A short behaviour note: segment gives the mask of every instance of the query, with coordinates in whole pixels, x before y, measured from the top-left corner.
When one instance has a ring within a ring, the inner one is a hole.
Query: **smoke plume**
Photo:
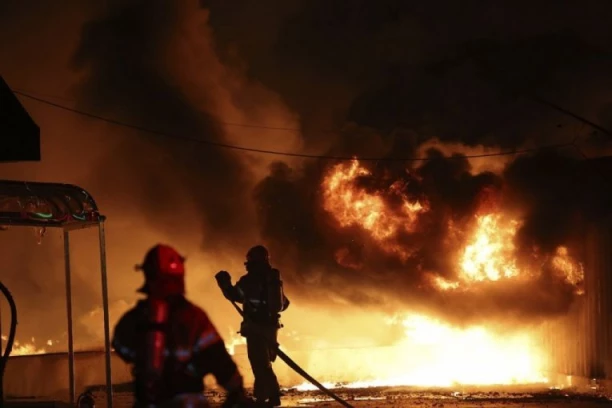
[[[171,243],[188,257],[190,266],[189,293],[197,302],[207,298],[207,309],[213,316],[222,310],[212,276],[219,269],[236,269],[249,246],[258,241],[254,207],[248,204],[251,189],[270,163],[266,157],[219,148],[214,144],[229,144],[289,150],[299,148],[299,133],[259,132],[240,126],[276,123],[288,128],[298,128],[297,117],[283,105],[279,96],[243,74],[242,70],[224,65],[215,53],[213,36],[207,24],[208,12],[195,1],[172,2],[118,1],[101,8],[88,5],[73,6],[74,14],[61,17],[68,21],[56,35],[76,40],[46,45],[57,53],[48,68],[62,67],[52,90],[45,81],[33,80],[20,72],[20,65],[38,59],[38,54],[28,54],[23,61],[6,60],[10,86],[69,107],[133,126],[129,128],[84,117],[22,99],[43,130],[43,162],[39,164],[7,166],[6,178],[69,182],[85,187],[97,200],[102,212],[108,217],[107,235],[111,305],[118,310],[132,302],[142,277],[131,268],[158,241]],[[23,231],[20,242],[7,231],[5,249],[16,247],[6,284],[16,293],[21,316],[29,316],[20,327],[20,338],[42,335],[65,339],[64,325],[38,324],[31,316],[49,315],[48,321],[62,321],[64,292],[59,231],[47,231],[39,246],[31,231]],[[99,334],[91,325],[100,326],[98,262],[95,232],[73,233],[73,292],[78,343],[85,347],[89,338],[99,344]],[[41,8],[27,17],[30,26],[51,27]],[[15,16],[23,13],[17,4],[8,8]],[[38,299],[52,299],[42,310]],[[230,318],[217,319],[222,328]],[[15,54],[23,44],[12,47]],[[153,129],[153,134],[137,128]]]
[[[211,277],[219,268],[238,273],[245,250],[260,241],[269,246],[286,282],[287,293],[297,308],[332,303],[359,313],[372,308],[390,313],[407,309],[429,311],[461,322],[499,317],[533,319],[564,313],[576,297],[576,285],[557,275],[552,265],[560,245],[581,262],[580,234],[593,211],[605,198],[590,192],[602,190],[600,177],[573,147],[513,156],[465,157],[574,141],[587,156],[610,154],[609,138],[532,99],[541,96],[606,126],[612,123],[609,96],[609,25],[599,7],[574,8],[549,1],[500,9],[491,5],[448,5],[442,9],[433,3],[308,1],[240,2],[115,0],[102,7],[87,3],[27,9],[17,2],[0,5],[0,35],[16,40],[0,50],[0,66],[9,84],[57,102],[133,125],[130,129],[22,100],[43,132],[43,162],[35,165],[6,165],[4,177],[80,184],[94,195],[107,218],[111,300],[119,308],[133,300],[141,277],[130,269],[157,240],[172,243],[189,257],[189,293],[225,328],[232,322]],[[3,278],[15,293],[23,315],[41,316],[41,323],[25,319],[19,329],[25,338],[41,334],[62,338],[65,330],[50,322],[63,318],[63,281],[59,232],[49,232],[37,246],[31,231],[2,236],[3,248],[12,255]],[[433,282],[458,280],[457,256],[475,225],[475,215],[496,210],[520,221],[512,242],[518,269],[539,272],[530,282],[484,282],[475,290],[441,290]],[[339,166],[352,166],[352,162],[277,157],[221,148],[212,144],[232,144],[260,149],[333,156],[382,157],[380,161],[359,162],[366,171],[345,184],[384,207],[386,215],[402,225],[382,242],[360,224],[342,225],[325,204],[325,182]],[[99,304],[95,233],[84,232],[75,244],[75,307],[82,317],[81,334],[98,337],[89,327],[99,314],[90,312]],[[403,204],[423,205],[414,218]],[[156,135],[137,128],[155,129]],[[409,157],[427,160],[400,161]]]
[[[451,9],[435,16],[437,24],[419,25],[435,12],[430,6],[408,6],[399,2],[343,5],[331,2],[310,2],[303,9],[275,26],[283,38],[273,52],[266,46],[272,27],[248,41],[253,71],[261,74],[271,59],[287,64],[303,80],[316,77],[325,111],[345,109],[352,124],[328,137],[329,148],[321,150],[330,155],[382,157],[376,164],[361,163],[370,173],[353,179],[352,187],[384,200],[389,217],[399,217],[398,196],[428,201],[429,209],[411,233],[397,232],[392,242],[410,254],[404,260],[395,252],[383,251],[363,226],[341,227],[325,207],[321,183],[337,163],[327,161],[309,162],[297,167],[276,163],[255,191],[262,233],[291,286],[305,288],[306,295],[320,301],[332,295],[343,297],[358,306],[390,307],[389,297],[412,308],[424,308],[458,320],[506,317],[535,318],[565,313],[576,296],[573,287],[547,268],[561,245],[581,261],[580,238],[595,202],[610,202],[600,193],[607,181],[591,167],[581,162],[582,156],[573,146],[520,156],[506,156],[466,160],[452,155],[488,153],[575,141],[581,152],[591,155],[609,154],[610,144],[596,132],[533,98],[545,96],[584,115],[603,115],[604,94],[595,84],[610,83],[603,78],[611,62],[601,40],[606,35],[572,23],[574,8],[555,8],[550,23],[544,27],[541,20],[527,20],[518,33],[507,27],[495,37],[487,33],[493,25],[502,26],[508,15],[483,6],[469,10],[477,25],[455,18]],[[427,282],[431,274],[450,280],[457,275],[457,259],[444,255],[455,248],[449,241],[448,222],[461,230],[469,228],[474,215],[488,206],[522,220],[513,239],[520,268],[539,271],[540,277],[528,283],[487,284],[475,292],[438,292]],[[318,91],[299,87],[296,81],[268,78],[269,85],[283,90],[291,106],[303,106],[305,96]],[[334,125],[334,118],[324,118],[313,105],[303,110],[305,121],[322,127]],[[219,25],[220,36],[233,45],[246,44],[225,25]],[[430,157],[425,163],[385,162],[385,158]],[[306,145],[320,145],[321,135],[305,129]],[[305,59],[312,49],[328,57],[310,65]],[[526,18],[521,5],[510,12]],[[229,12],[213,1],[212,11]],[[482,196],[495,197],[493,207]],[[243,22],[240,16],[224,18]],[[395,186],[402,184],[399,196]]]

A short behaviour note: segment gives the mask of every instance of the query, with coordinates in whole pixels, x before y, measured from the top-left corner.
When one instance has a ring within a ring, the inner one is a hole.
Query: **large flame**
[[[468,280],[481,281],[485,280],[496,281],[502,278],[510,278],[518,275],[518,271],[514,257],[514,247],[513,242],[518,224],[514,219],[504,223],[500,214],[487,214],[477,217],[477,226],[472,238],[465,248],[460,263],[462,276]]]
[[[364,189],[355,187],[356,178],[372,175],[369,171],[360,165],[357,159],[348,164],[340,164],[325,178],[324,206],[326,210],[332,212],[336,217],[341,226],[359,225],[370,232],[375,239],[382,241],[390,238],[400,230],[410,231],[414,228],[418,214],[424,210],[424,206],[418,201],[409,201],[406,196],[402,194],[399,182],[389,186],[389,191],[401,197],[401,208],[393,214],[388,210],[382,196],[369,193]]]
[[[16,340],[14,341],[11,353],[11,356],[34,355],[45,354],[47,351],[45,347],[37,347],[35,338],[31,338],[31,342],[27,343],[23,343]],[[5,343],[7,340],[7,336],[1,336],[3,343],[3,348],[5,347]],[[49,339],[46,343],[46,346],[53,346],[53,341]]]
[[[357,388],[377,386],[397,386],[402,385],[447,387],[455,385],[490,385],[533,384],[549,382],[545,375],[546,363],[537,343],[528,332],[496,332],[481,326],[457,328],[438,320],[417,314],[408,314],[403,317],[401,322],[405,330],[405,337],[399,344],[379,350],[373,349],[364,350],[364,355],[360,355],[359,350],[352,350],[343,361],[335,361],[335,364],[344,366],[348,369],[338,374],[343,377],[350,372],[362,374],[362,378],[340,385],[349,388]],[[312,366],[328,366],[328,356],[321,355],[317,361],[311,361]],[[301,390],[315,389],[309,384],[305,383],[296,387]],[[339,386],[341,378],[336,382],[330,382],[325,385],[332,388]]]
[[[351,360],[361,361],[351,372],[372,373],[345,386],[354,387],[385,385],[405,385],[448,386],[454,384],[479,385],[534,383],[546,382],[546,366],[537,336],[527,327],[499,332],[491,327],[456,327],[428,316],[407,313],[401,322],[405,328],[405,338],[398,344],[372,357],[372,350],[360,358],[352,351]],[[418,201],[410,201],[402,192],[401,186],[394,184],[387,190],[370,191],[358,185],[358,179],[372,175],[355,160],[350,163],[333,166],[323,181],[324,208],[333,215],[341,227],[357,226],[368,232],[381,248],[405,258],[410,252],[394,242],[398,232],[413,233],[421,214],[429,209]],[[450,221],[447,235],[458,242],[455,253],[456,261],[455,279],[449,279],[435,274],[431,275],[434,286],[439,290],[468,290],[483,282],[502,285],[508,280],[534,279],[542,272],[520,269],[514,242],[520,221],[490,209],[477,215],[460,230]],[[582,266],[570,256],[567,248],[559,247],[549,263],[555,272],[572,285],[577,285],[583,278]],[[389,208],[383,196],[394,194],[402,199],[400,208]],[[310,385],[301,385],[300,389],[309,389]]]
[[[517,220],[505,217],[498,212],[475,216],[475,226],[471,235],[461,253],[459,261],[459,280],[453,282],[438,276],[433,277],[434,284],[441,290],[457,289],[462,286],[460,282],[465,283],[489,281],[498,281],[506,279],[521,280],[537,278],[541,274],[541,270],[521,270],[517,265],[514,241],[516,232],[521,223]],[[575,286],[577,293],[581,293],[579,287],[584,279],[584,271],[582,265],[571,256],[567,247],[559,246],[550,260],[550,268],[554,274],[560,277],[569,284]]]
[[[349,163],[343,163],[336,165],[323,181],[324,189],[324,208],[335,216],[340,226],[345,227],[358,225],[369,232],[373,238],[383,244],[388,243],[382,247],[387,251],[397,253],[400,257],[404,258],[408,255],[402,248],[392,243],[393,238],[399,231],[410,232],[415,228],[419,214],[427,210],[425,205],[417,200],[411,201],[402,191],[402,186],[400,182],[393,183],[386,189],[385,193],[399,199],[400,205],[393,211],[389,210],[381,194],[374,194],[356,186],[356,181],[361,177],[371,176],[370,172],[359,164],[358,160],[354,160]],[[342,256],[338,253],[337,258]]]

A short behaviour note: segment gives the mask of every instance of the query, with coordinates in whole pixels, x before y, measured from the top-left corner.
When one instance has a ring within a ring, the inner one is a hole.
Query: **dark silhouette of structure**
[[[38,126],[23,107],[8,85],[0,75],[0,142],[2,147],[0,149],[0,162],[41,161],[40,140],[40,130]]]
[[[73,336],[72,293],[70,251],[70,232],[86,228],[97,227],[99,231],[100,261],[104,321],[107,406],[112,408],[112,387],[110,329],[108,307],[108,294],[106,270],[106,253],[104,224],[105,218],[99,211],[96,202],[88,192],[77,186],[66,184],[0,180],[0,227],[5,229],[11,227],[57,228],[63,230],[66,286],[67,320],[68,326],[69,390],[70,404],[74,405],[76,401]],[[7,162],[40,161],[40,129],[22,106],[5,81],[0,76],[0,163]],[[6,357],[2,359],[0,375],[0,388],[4,369],[8,359],[14,335],[14,323],[17,317],[13,302],[11,303],[12,317],[12,335],[8,343]]]

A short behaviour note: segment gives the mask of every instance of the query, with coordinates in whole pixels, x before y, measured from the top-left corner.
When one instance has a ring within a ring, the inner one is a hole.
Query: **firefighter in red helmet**
[[[165,245],[157,245],[147,252],[143,264],[136,267],[145,274],[145,283],[138,291],[147,295],[145,299],[139,301],[136,306],[123,315],[115,327],[112,344],[119,357],[133,367],[135,407],[186,407],[209,407],[204,395],[203,377],[212,372],[217,381],[228,393],[224,406],[249,406],[243,385],[243,380],[222,339],[205,312],[185,298],[184,267],[185,259],[174,249]]]
[[[259,245],[251,248],[247,253],[245,265],[247,273],[239,279],[235,286],[231,284],[231,277],[227,271],[220,271],[216,276],[217,281],[225,297],[230,300],[243,304],[245,318],[242,322],[240,332],[246,339],[248,356],[253,372],[255,380],[254,387],[254,396],[259,404],[271,406],[279,406],[281,394],[279,384],[271,363],[275,361],[277,353],[277,339],[278,331],[282,326],[280,322],[280,313],[289,307],[289,301],[284,294],[283,287],[279,271],[271,266],[269,252],[265,247]]]

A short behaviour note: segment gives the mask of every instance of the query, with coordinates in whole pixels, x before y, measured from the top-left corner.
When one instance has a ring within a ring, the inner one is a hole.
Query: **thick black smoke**
[[[510,90],[549,91],[556,101],[587,114],[586,109],[597,115],[604,105],[595,95],[593,85],[606,83],[612,34],[606,23],[609,6],[598,1],[558,3],[554,1],[494,3],[479,1],[468,4],[445,1],[412,3],[400,0],[368,1],[268,1],[264,7],[259,2],[244,0],[230,4],[221,0],[207,0],[211,13],[211,22],[221,49],[237,49],[248,63],[250,73],[281,93],[290,106],[302,115],[307,139],[322,139],[328,136],[314,129],[342,126],[348,112],[351,120],[387,130],[401,125],[417,131],[423,137],[432,136],[461,140],[467,143],[514,144],[532,137],[535,128],[560,117],[548,118],[546,109],[516,99],[505,83],[511,82]]]
[[[226,64],[276,92],[300,118],[307,152],[398,158],[419,155],[418,146],[432,137],[448,142],[508,148],[563,142],[580,136],[578,144],[591,156],[610,148],[609,138],[528,98],[534,93],[609,127],[612,122],[609,46],[612,38],[606,7],[601,1],[560,2],[439,2],[307,0],[232,1],[208,0],[200,3],[211,12],[209,20],[217,49]],[[431,210],[422,218],[415,233],[398,236],[397,241],[414,252],[406,263],[377,249],[366,232],[357,227],[341,229],[321,205],[321,181],[334,162],[306,160],[302,165],[278,163],[256,187],[240,153],[109,126],[103,127],[114,150],[65,173],[44,171],[46,177],[81,182],[75,173],[86,179],[108,213],[141,212],[154,228],[170,236],[180,235],[194,223],[200,223],[206,250],[236,247],[241,252],[255,242],[254,223],[283,271],[291,297],[325,299],[331,294],[356,304],[392,308],[397,301],[440,311],[452,310],[457,316],[477,316],[483,310],[521,316],[562,313],[574,297],[564,284],[542,280],[529,293],[523,286],[484,287],[480,294],[448,295],[432,290],[426,274],[430,272],[452,279],[455,266],[444,256],[450,245],[443,241],[450,218],[460,224],[468,222],[485,197],[493,195],[507,211],[527,211],[515,244],[527,260],[534,251],[543,256],[562,243],[575,250],[587,215],[601,212],[602,200],[588,192],[602,190],[597,166],[582,166],[574,150],[518,158],[500,174],[473,174],[467,160],[437,157],[416,169],[409,163],[371,163],[372,176],[359,179],[359,186],[382,193],[392,207],[399,197],[389,188],[400,179],[403,193],[412,198],[427,198]],[[210,117],[219,95],[190,85],[209,75],[210,60],[199,70],[181,70],[186,64],[172,52],[187,42],[181,39],[184,2],[116,0],[94,8],[75,1],[74,14],[48,6],[26,11],[21,2],[2,2],[3,28],[11,27],[17,51],[0,50],[2,70],[16,73],[10,79],[44,78],[50,93],[79,73],[78,108],[175,135],[225,142],[223,129]],[[49,295],[34,275],[24,281],[22,292]],[[89,157],[89,135],[84,134],[78,147],[72,138],[67,151]],[[64,62],[46,63],[46,53],[72,56],[70,75]],[[235,94],[229,105],[259,105],[259,99]],[[82,302],[90,308],[93,289],[84,284]],[[258,147],[265,144],[263,133],[241,144]],[[56,264],[53,275],[56,289],[61,288],[61,264]],[[18,25],[28,16],[38,13],[34,24],[23,30]],[[53,41],[42,44],[35,34],[44,28]],[[125,241],[125,262],[139,256]],[[19,57],[39,49],[38,57],[19,64]],[[24,251],[25,265],[15,276],[31,268],[29,251]],[[184,210],[187,201],[197,209],[198,220]],[[267,125],[286,125],[255,116]],[[45,139],[48,146],[64,146],[56,140]],[[75,51],[66,39],[78,39]],[[346,266],[338,264],[338,249]],[[60,133],[75,132],[70,125]],[[124,223],[134,230],[144,226]],[[84,15],[88,23],[80,27]]]
[[[337,126],[342,120],[320,112],[346,112],[345,120],[377,130],[389,157],[415,157],[417,144],[435,135],[443,141],[499,147],[507,149],[567,142],[576,138],[580,150],[602,155],[611,145],[602,135],[534,99],[541,96],[583,114],[605,118],[610,109],[603,102],[611,84],[604,79],[611,62],[606,43],[612,33],[592,27],[603,10],[539,5],[546,21],[528,4],[497,8],[483,4],[461,5],[461,19],[454,7],[400,2],[307,2],[298,11],[283,9],[276,26],[270,23],[262,32],[253,31],[248,43],[236,35],[227,21],[242,21],[240,15],[230,16],[224,7],[211,0],[213,26],[218,19],[218,36],[234,45],[251,56],[251,73],[266,79],[267,85],[280,89],[290,105],[319,126]],[[357,183],[392,199],[387,190],[393,181],[406,180],[405,194],[414,198],[424,196],[430,200],[431,211],[422,218],[417,232],[396,238],[414,255],[406,262],[378,251],[367,233],[357,227],[340,229],[322,208],[321,183],[332,162],[307,163],[302,170],[277,164],[256,191],[262,233],[284,270],[287,281],[314,297],[323,299],[331,292],[361,304],[383,304],[390,298],[463,317],[504,314],[511,317],[535,317],[565,312],[574,298],[574,288],[548,273],[546,263],[559,245],[565,245],[581,260],[580,237],[587,225],[600,215],[608,182],[595,167],[584,163],[579,152],[571,147],[550,152],[526,155],[510,163],[502,174],[471,174],[467,160],[435,158],[416,170],[417,181],[406,176],[405,166],[382,161],[371,167],[373,176]],[[523,222],[515,242],[522,266],[545,270],[540,279],[526,287],[520,284],[483,287],[479,293],[440,295],[429,290],[424,277],[428,271],[451,279],[457,270],[446,255],[447,222],[451,219],[464,226],[482,203],[482,195],[492,191],[503,210],[520,215]],[[353,132],[336,132],[329,154],[373,156],[382,144],[365,142]],[[287,69],[282,78],[265,75],[271,59]],[[307,126],[304,130],[307,143],[317,146],[324,135]],[[578,22],[576,15],[589,13],[588,27]],[[315,78],[320,87],[306,89],[303,84]],[[338,247],[342,249],[344,267],[336,261]],[[521,31],[507,22],[521,20]],[[281,34],[272,42],[275,29]],[[606,92],[596,88],[606,83]],[[322,58],[309,58],[314,53]]]
[[[230,33],[222,23],[241,17],[227,15],[224,6],[208,2],[221,55],[230,48],[224,39],[238,47],[251,75],[281,92],[286,101],[305,118],[304,135],[306,145],[331,154],[371,155],[374,151],[389,157],[416,156],[418,145],[434,136],[444,141],[510,148],[567,141],[577,136],[592,137],[566,117],[530,99],[534,95],[545,95],[566,104],[574,96],[587,101],[594,81],[610,64],[601,45],[592,41],[593,34],[568,25],[569,8],[558,14],[554,24],[542,30],[533,20],[521,33],[501,27],[498,36],[485,32],[489,28],[457,21],[453,12],[439,14],[430,6],[409,6],[400,2],[294,2],[282,7],[262,33]],[[528,262],[535,246],[542,261],[560,245],[570,245],[583,226],[584,193],[574,189],[582,176],[574,151],[531,156],[511,163],[501,175],[486,173],[474,174],[467,159],[445,159],[440,152],[428,151],[431,160],[407,173],[405,165],[389,165],[383,161],[370,168],[372,176],[359,178],[356,187],[383,194],[391,212],[399,200],[395,182],[402,181],[402,195],[427,202],[430,210],[420,218],[416,231],[398,234],[395,241],[412,255],[404,261],[375,246],[369,234],[358,227],[341,228],[322,207],[321,183],[331,163],[307,163],[301,168],[278,163],[254,191],[261,236],[270,245],[289,285],[316,293],[333,292],[357,304],[384,306],[386,296],[428,308],[449,309],[464,317],[482,314],[480,310],[522,316],[564,312],[572,301],[572,289],[561,282],[538,281],[531,302],[524,302],[525,288],[521,285],[494,286],[475,294],[441,295],[430,287],[428,273],[452,279],[456,276],[456,260],[448,254],[458,242],[448,243],[448,225],[451,220],[460,230],[469,226],[475,212],[483,206],[483,196],[494,195],[506,211],[520,210],[524,223],[517,236],[518,254]],[[99,112],[109,111],[158,129],[222,141],[222,133],[204,113],[192,107],[176,86],[165,54],[180,20],[178,8],[162,2],[145,3],[133,1],[114,4],[109,13],[86,27],[76,62],[87,69],[88,77],[82,88],[84,106]],[[249,188],[246,172],[235,155],[220,150],[197,151],[184,145],[164,144],[171,156],[156,164],[163,169],[180,167],[168,176],[151,170],[155,162],[129,168],[141,185],[143,204],[154,218],[168,213],[169,197],[180,194],[177,183],[186,188],[205,214],[204,229],[221,242],[236,240],[253,221],[243,209]],[[256,50],[264,48],[282,69],[283,75],[269,75],[273,68],[246,49],[247,36]],[[480,6],[470,9],[474,21],[509,17]],[[330,137],[310,127],[336,125],[355,123]],[[564,85],[579,80],[585,89],[576,92]],[[518,6],[507,12],[520,15],[528,10]],[[235,53],[226,53],[228,65],[236,62]],[[306,85],[313,76],[317,76],[315,91]],[[315,112],[319,109],[335,112],[333,117]]]
[[[81,42],[74,59],[75,66],[85,71],[85,78],[80,87],[81,105],[85,110],[97,112],[170,135],[217,142],[223,142],[223,133],[207,113],[191,105],[186,96],[176,84],[180,78],[173,77],[171,68],[182,63],[168,60],[168,48],[173,46],[171,39],[180,26],[179,6],[172,2],[131,0],[112,2],[108,12],[85,25]],[[141,200],[139,204],[143,210],[160,228],[181,229],[181,224],[187,222],[173,207],[182,201],[195,200],[203,215],[207,249],[211,250],[224,242],[224,236],[239,237],[248,221],[247,214],[241,207],[247,190],[246,170],[233,152],[204,145],[150,135],[139,135],[148,138],[158,149],[151,151],[138,151],[142,143],[126,141],[106,158],[96,172],[101,180],[114,179],[116,192],[123,191],[125,195],[113,199],[130,201],[134,197]],[[127,151],[133,156],[111,174],[106,170],[106,161],[113,161],[126,156]],[[204,89],[201,96],[206,101],[215,98]]]
[[[505,316],[509,318],[537,318],[566,312],[575,298],[576,288],[548,267],[558,246],[566,246],[577,260],[583,261],[582,237],[587,227],[598,220],[606,203],[611,203],[605,180],[587,164],[568,154],[545,152],[520,158],[511,163],[503,174],[484,173],[472,174],[467,159],[443,157],[440,152],[430,151],[431,160],[410,173],[393,172],[381,165],[371,167],[372,174],[355,179],[354,187],[363,189],[384,198],[391,214],[398,198],[391,185],[402,179],[402,196],[428,203],[430,210],[420,216],[417,228],[409,233],[398,233],[392,241],[411,254],[407,260],[400,259],[396,253],[385,252],[369,233],[358,226],[341,228],[332,215],[323,209],[324,200],[320,187],[325,175],[333,166],[307,166],[303,174],[296,174],[282,162],[273,165],[271,173],[255,191],[262,235],[272,250],[276,264],[282,267],[289,287],[298,288],[303,295],[317,301],[333,296],[339,296],[364,307],[393,308],[388,299],[410,306],[456,317],[460,320]],[[439,292],[430,281],[431,274],[453,281],[458,279],[458,265],[455,251],[464,245],[475,214],[481,214],[491,210],[517,214],[523,222],[515,237],[516,255],[520,269],[540,273],[538,278],[526,282],[483,283],[467,292],[457,291]],[[455,236],[449,230],[449,220],[456,228]]]
[[[145,251],[160,239],[175,245],[191,259],[203,253],[218,254],[221,250],[242,252],[254,242],[253,207],[246,205],[253,182],[244,160],[234,152],[174,138],[186,137],[224,143],[224,133],[209,116],[219,102],[216,88],[188,74],[201,68],[202,77],[221,76],[219,63],[206,47],[197,48],[210,37],[205,30],[195,32],[187,20],[196,13],[206,29],[205,12],[194,2],[135,1],[107,1],[102,5],[78,1],[54,7],[5,2],[0,7],[0,27],[4,38],[13,38],[0,47],[0,69],[12,87],[65,106],[167,134],[165,137],[96,120],[22,98],[24,104],[41,128],[43,159],[41,163],[2,167],[3,178],[72,183],[87,189],[96,199],[103,213],[108,216],[107,231],[108,266],[111,308],[133,298],[142,277],[133,271],[133,265],[141,260]],[[1,278],[15,294],[21,319],[18,340],[23,341],[35,336],[38,341],[54,338],[65,344],[65,322],[64,280],[60,231],[48,231],[40,246],[31,230],[16,231],[12,229],[1,236],[6,258]],[[86,314],[101,304],[97,236],[94,231],[75,233],[72,242],[74,313],[77,342],[84,340],[83,334],[92,327],[100,327],[100,314],[90,319]],[[191,262],[195,282],[191,294],[201,296],[211,285],[198,285],[216,270],[197,270],[197,262]],[[185,48],[212,60],[197,66]],[[112,318],[124,310],[111,310]],[[185,60],[175,58],[183,52]]]

